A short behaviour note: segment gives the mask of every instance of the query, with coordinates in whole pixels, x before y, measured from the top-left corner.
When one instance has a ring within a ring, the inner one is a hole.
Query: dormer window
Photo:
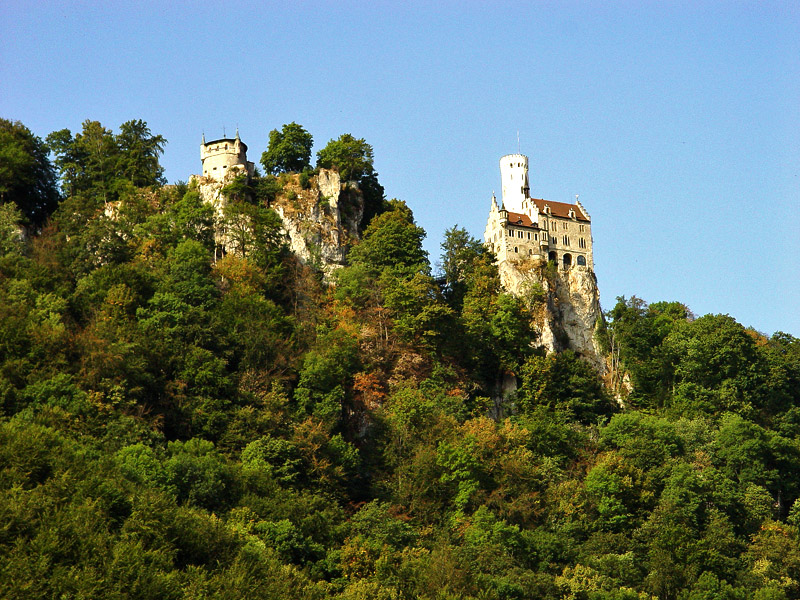
[[[571,218],[575,218],[575,211],[572,209],[570,209],[569,212],[569,217]]]

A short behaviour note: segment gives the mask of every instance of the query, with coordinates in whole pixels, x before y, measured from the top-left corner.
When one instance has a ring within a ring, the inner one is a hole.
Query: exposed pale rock
[[[298,175],[284,176],[284,187],[270,207],[280,216],[290,249],[302,263],[311,265],[321,270],[326,279],[334,271],[345,264],[347,250],[358,237],[360,224],[364,210],[362,193],[354,183],[342,184],[338,172],[320,168],[318,175],[311,177],[305,190],[300,184]],[[197,190],[203,200],[214,207],[216,220],[221,221],[226,200],[221,191],[225,184],[206,177],[197,177]],[[224,249],[228,246],[223,234],[218,229],[217,244]]]
[[[310,264],[320,269],[326,278],[345,264],[347,250],[358,237],[358,229],[363,213],[363,198],[359,189],[353,184],[347,183],[342,185],[338,172],[320,168],[319,174],[311,179],[308,189],[303,190],[294,179],[271,206],[280,215],[293,253],[305,264]]]
[[[508,260],[498,263],[502,284],[506,290],[529,301],[534,314],[534,325],[539,334],[541,344],[549,353],[571,349],[593,365],[601,374],[605,373],[606,366],[603,354],[595,335],[595,330],[601,314],[596,277],[588,267],[576,266],[547,270],[546,262],[539,260]]]

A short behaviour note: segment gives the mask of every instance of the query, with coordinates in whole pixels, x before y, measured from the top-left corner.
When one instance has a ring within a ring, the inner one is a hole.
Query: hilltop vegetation
[[[529,317],[541,300],[503,294],[492,254],[463,229],[448,230],[436,274],[421,243],[425,235],[405,202],[384,199],[367,143],[347,135],[331,142],[319,161],[342,171],[349,147],[366,166],[350,175],[372,193],[369,223],[331,286],[288,252],[277,215],[268,207],[270,196],[280,192],[280,172],[293,169],[312,177],[309,138],[287,125],[263,158],[268,174],[230,192],[226,214],[216,215],[189,185],[165,186],[158,158],[167,142],[138,120],[121,125],[119,135],[90,120],[76,136],[65,130],[49,135],[47,145],[20,124],[0,120],[0,156],[15,156],[0,169],[0,596],[6,598],[130,598],[555,599],[774,600],[800,597],[800,340],[783,333],[767,338],[724,315],[695,316],[681,303],[619,298],[601,332],[612,369],[606,382],[571,351],[548,357],[537,351]],[[238,250],[215,260],[214,227],[239,228]],[[501,387],[513,374],[519,388],[504,400]],[[276,153],[289,133],[301,142]]]

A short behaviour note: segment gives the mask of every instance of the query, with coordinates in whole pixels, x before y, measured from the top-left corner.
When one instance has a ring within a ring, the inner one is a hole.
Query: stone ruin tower
[[[483,242],[496,254],[502,284],[508,291],[524,298],[540,297],[544,292],[544,303],[534,302],[535,323],[543,346],[550,352],[571,349],[604,372],[605,362],[594,334],[601,312],[596,279],[593,268],[591,217],[577,198],[574,204],[531,198],[527,155],[511,154],[500,158],[502,196],[500,205],[493,194]]]
[[[235,139],[225,137],[207,142],[203,134],[201,146],[202,177],[221,182],[231,173],[245,173],[252,178],[254,171],[254,163],[247,160],[247,146],[240,140],[239,133],[237,128]]]

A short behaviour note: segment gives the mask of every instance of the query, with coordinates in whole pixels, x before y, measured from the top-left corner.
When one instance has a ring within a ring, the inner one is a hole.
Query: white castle
[[[246,173],[249,177],[254,175],[254,163],[248,161],[246,156],[247,146],[240,140],[238,128],[234,139],[223,138],[207,142],[203,133],[201,148],[202,176],[217,181],[223,181],[229,173]]]
[[[502,190],[502,205],[498,206],[496,196],[492,196],[490,211],[484,235],[485,242],[495,253],[499,263],[516,262],[526,259],[552,261],[564,269],[578,268],[593,271],[591,219],[584,207],[578,201],[574,204],[531,198],[528,174],[528,157],[521,154],[509,154],[500,159]]]

